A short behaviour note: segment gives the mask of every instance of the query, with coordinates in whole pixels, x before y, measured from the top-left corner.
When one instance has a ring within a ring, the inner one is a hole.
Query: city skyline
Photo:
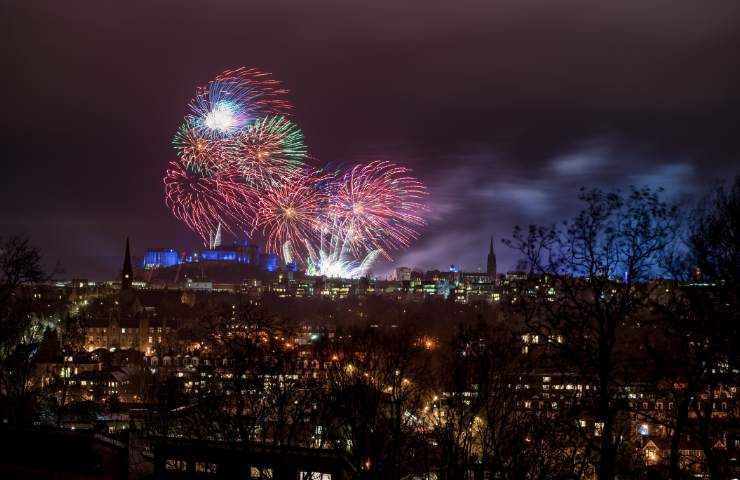
[[[381,274],[403,265],[425,269],[454,264],[470,270],[484,269],[487,238],[494,233],[501,271],[516,268],[517,254],[500,244],[516,224],[543,223],[573,214],[579,187],[625,188],[631,185],[663,186],[671,198],[696,198],[733,173],[740,153],[737,143],[740,69],[731,59],[738,37],[738,8],[734,2],[719,2],[711,11],[689,2],[658,3],[648,7],[633,1],[603,8],[574,0],[555,7],[536,2],[528,7],[510,1],[495,7],[473,2],[465,9],[430,6],[417,18],[382,3],[346,9],[325,1],[310,11],[288,1],[291,9],[218,3],[198,15],[166,2],[139,10],[116,6],[72,11],[60,6],[12,4],[3,52],[9,63],[9,74],[0,81],[12,93],[4,118],[6,187],[0,195],[0,234],[28,233],[42,249],[50,265],[58,260],[69,275],[103,279],[117,275],[120,243],[130,235],[137,256],[148,246],[170,246],[187,249],[200,245],[197,237],[173,219],[163,204],[160,173],[174,157],[170,142],[195,87],[227,68],[253,64],[283,79],[311,152],[322,164],[345,165],[384,159],[409,166],[429,188],[430,216],[419,240],[389,263],[379,263],[375,271]],[[171,17],[178,27],[164,27],[144,19]],[[323,22],[320,36],[309,24],[331,16],[345,22]],[[383,35],[375,36],[371,26],[384,19]],[[29,37],[28,24],[43,33]],[[99,41],[85,41],[91,31]]]

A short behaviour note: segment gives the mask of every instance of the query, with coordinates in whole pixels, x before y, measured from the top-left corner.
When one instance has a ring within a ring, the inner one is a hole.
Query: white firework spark
[[[326,229],[321,233],[320,245],[317,251],[307,242],[308,256],[306,260],[306,274],[313,276],[324,276],[330,278],[359,278],[365,276],[377,258],[383,252],[379,249],[371,250],[360,260],[351,255],[351,243],[348,235],[342,235],[335,221],[333,226]]]

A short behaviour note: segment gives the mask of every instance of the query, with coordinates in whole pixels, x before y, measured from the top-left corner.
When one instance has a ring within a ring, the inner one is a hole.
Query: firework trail
[[[212,138],[222,138],[229,137],[258,119],[267,115],[286,116],[292,107],[283,97],[288,91],[280,87],[280,81],[270,78],[270,74],[242,67],[237,69],[225,71],[206,85],[197,89],[195,97],[190,103],[191,114],[189,118],[200,131]]]
[[[175,216],[201,237],[207,246],[221,225],[233,234],[249,231],[255,216],[251,208],[255,203],[254,194],[239,176],[219,173],[205,176],[190,170],[180,162],[171,162],[164,179],[166,203]]]
[[[390,259],[389,251],[408,246],[410,242],[418,237],[418,228],[426,224],[420,215],[426,208],[423,200],[427,193],[424,185],[417,179],[409,175],[410,169],[384,161],[375,161],[368,164],[355,166],[338,179],[334,186],[331,205],[328,214],[330,222],[338,222],[341,230],[353,253],[357,256],[375,250],[380,251],[386,258]]]

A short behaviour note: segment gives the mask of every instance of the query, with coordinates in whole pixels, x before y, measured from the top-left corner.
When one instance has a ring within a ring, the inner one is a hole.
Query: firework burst
[[[283,182],[288,178],[300,173],[305,166],[306,150],[301,130],[292,122],[281,116],[268,116],[255,122],[235,137],[235,155],[236,161],[247,182],[251,184],[258,189],[264,188]]]
[[[195,98],[190,102],[191,118],[194,125],[211,138],[220,138],[229,137],[258,119],[266,115],[287,115],[292,106],[281,97],[288,91],[280,87],[280,82],[270,78],[269,74],[245,67],[225,71],[205,86],[197,89]]]
[[[391,258],[389,252],[407,246],[418,237],[418,229],[425,224],[422,216],[426,189],[420,181],[410,175],[410,169],[381,161],[356,166],[345,173],[313,170],[309,165],[307,151],[301,130],[286,117],[292,106],[283,98],[287,91],[270,75],[254,69],[239,68],[224,72],[204,86],[198,88],[185,120],[172,140],[179,160],[172,162],[164,178],[166,201],[175,216],[203,238],[205,244],[213,244],[222,228],[236,235],[244,233],[250,236],[259,230],[264,238],[266,253],[282,254],[284,261],[302,261],[313,274],[352,277],[364,275],[379,255]]]
[[[227,139],[210,139],[199,129],[194,126],[192,120],[186,120],[177,131],[173,139],[173,145],[183,165],[189,170],[207,175],[222,171],[234,166],[233,161],[233,143]]]
[[[384,161],[375,161],[365,165],[357,165],[340,177],[335,185],[329,214],[331,222],[338,222],[352,251],[357,255],[376,250],[380,251],[385,257],[390,259],[389,251],[408,246],[410,242],[418,237],[418,228],[426,224],[420,214],[426,209],[423,200],[427,192],[423,184],[417,179],[409,175],[410,169]]]
[[[191,170],[180,162],[171,162],[164,179],[166,203],[175,216],[201,237],[207,246],[221,226],[235,235],[238,231],[247,232],[255,218],[251,207],[254,203],[254,194],[239,176],[220,173],[205,176]]]
[[[322,215],[326,208],[327,198],[325,193],[319,186],[326,176],[317,171],[305,170],[299,174],[294,175],[282,182],[271,186],[260,193],[258,203],[259,207],[257,212],[256,227],[260,229],[265,239],[265,250],[269,253],[278,253],[282,245],[289,241],[297,254],[302,253],[303,249],[317,238],[321,224]]]

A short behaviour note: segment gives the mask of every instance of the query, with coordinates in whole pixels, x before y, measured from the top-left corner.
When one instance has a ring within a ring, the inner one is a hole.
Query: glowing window
[[[187,463],[183,460],[179,460],[174,459],[170,460],[165,460],[165,469],[168,471],[176,471],[183,472],[187,470]]]
[[[208,473],[212,474],[217,472],[217,466],[215,463],[203,462],[195,462],[195,469],[196,473]]]
[[[271,468],[250,467],[250,477],[258,479],[273,479],[273,473]]]

